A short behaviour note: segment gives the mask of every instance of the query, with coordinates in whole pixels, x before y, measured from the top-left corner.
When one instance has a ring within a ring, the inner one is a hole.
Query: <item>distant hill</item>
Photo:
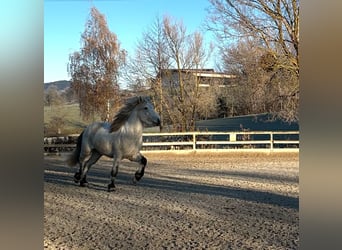
[[[55,86],[56,86],[59,91],[62,91],[70,87],[71,81],[63,80],[59,80],[61,81],[56,81],[52,82],[44,83],[44,91],[46,91],[49,87],[54,85]]]

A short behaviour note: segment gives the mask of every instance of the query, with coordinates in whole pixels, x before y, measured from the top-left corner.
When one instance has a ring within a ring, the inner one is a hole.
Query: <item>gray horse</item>
[[[113,158],[113,166],[111,172],[111,181],[108,185],[108,192],[116,188],[114,182],[118,172],[119,164],[122,159],[127,159],[139,163],[140,165],[133,178],[134,185],[143,177],[147,160],[140,152],[142,145],[142,133],[144,127],[160,126],[160,117],[156,112],[149,98],[142,96],[129,98],[123,106],[115,116],[112,123],[102,122],[96,122],[88,125],[78,138],[76,148],[66,161],[69,166],[73,166],[79,163],[79,171],[74,174],[74,181],[82,186],[87,186],[86,175],[92,165],[96,163],[102,155]]]

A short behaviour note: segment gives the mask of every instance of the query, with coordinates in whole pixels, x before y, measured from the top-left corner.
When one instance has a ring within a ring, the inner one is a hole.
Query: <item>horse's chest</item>
[[[142,139],[140,138],[132,138],[124,140],[123,140],[121,144],[121,149],[125,156],[126,155],[130,155],[138,153],[140,151],[142,144]]]

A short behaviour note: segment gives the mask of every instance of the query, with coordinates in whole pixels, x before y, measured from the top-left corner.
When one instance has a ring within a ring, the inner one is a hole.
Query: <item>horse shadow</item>
[[[299,210],[299,198],[263,191],[219,185],[200,183],[196,183],[169,175],[160,175],[156,174],[150,175],[145,173],[145,175],[137,185],[137,188],[144,188],[152,191],[155,190],[170,192],[175,192],[187,194],[191,193],[215,196],[219,196],[223,198],[233,198],[253,202],[277,206]],[[45,167],[44,174],[44,182],[61,185],[78,187],[79,185],[73,181],[73,175],[79,169],[75,167],[69,167],[67,166],[59,160],[49,160]],[[107,186],[110,179],[110,169],[107,165],[103,166],[99,164],[95,164],[88,173],[87,179],[89,183],[89,188],[100,191],[107,191]],[[126,167],[121,167],[116,180],[116,185],[133,185],[131,181],[135,171],[125,163]],[[294,183],[296,179],[291,178],[287,180]],[[240,173],[243,178],[246,173]],[[238,173],[234,173],[235,177],[240,174]],[[258,179],[264,176],[257,175]],[[265,176],[265,178],[270,178],[269,176]]]
[[[261,203],[299,210],[299,198],[287,196],[270,192],[251,190],[248,189],[231,187],[227,186],[213,185],[194,183],[172,180],[145,178],[143,186],[148,187],[152,189],[165,190],[169,190],[184,193],[198,193],[207,195],[220,196],[226,198],[234,198],[247,201]]]

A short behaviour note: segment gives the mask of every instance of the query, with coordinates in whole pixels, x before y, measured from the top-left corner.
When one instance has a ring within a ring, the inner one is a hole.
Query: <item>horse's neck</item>
[[[133,112],[132,114],[125,123],[122,128],[122,132],[129,134],[131,134],[140,137],[142,136],[143,128],[143,126],[141,122],[137,117],[137,116],[136,112]]]

